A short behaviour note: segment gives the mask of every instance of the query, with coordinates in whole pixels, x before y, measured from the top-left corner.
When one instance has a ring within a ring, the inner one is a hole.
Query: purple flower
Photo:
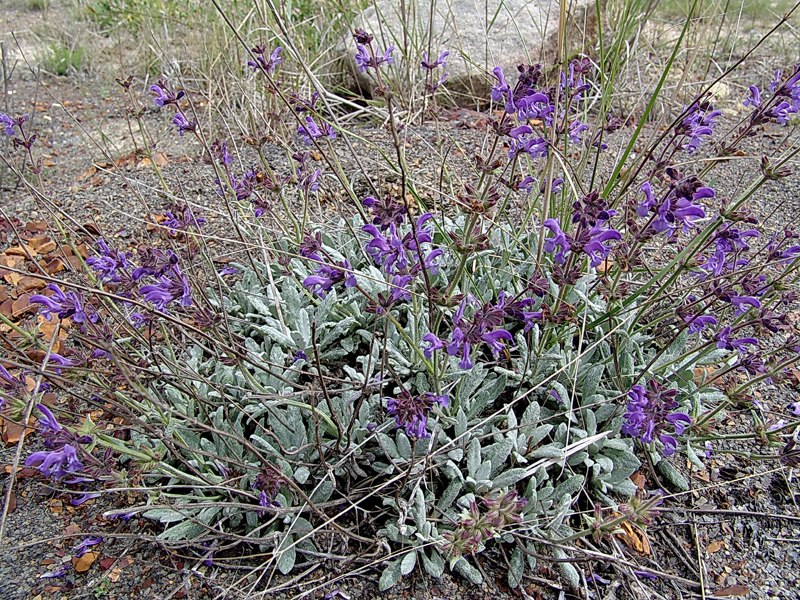
[[[568,138],[572,143],[577,144],[581,143],[582,139],[580,133],[584,131],[589,129],[588,125],[581,123],[577,119],[570,124],[568,132]]]
[[[93,546],[99,544],[103,542],[103,537],[87,537],[75,547],[75,556],[79,558],[90,551],[88,550]]]
[[[127,269],[130,266],[128,261],[129,255],[119,251],[111,251],[103,239],[98,239],[96,242],[100,256],[86,259],[86,264],[90,266],[92,269],[101,273],[100,281],[120,282],[122,278],[118,271],[119,268]]]
[[[367,250],[387,274],[394,274],[408,270],[421,269],[418,265],[422,259],[427,269],[435,268],[432,259],[441,255],[441,251],[434,250],[426,258],[423,251],[417,247],[417,241],[421,244],[432,242],[432,231],[423,225],[432,217],[432,213],[423,213],[412,226],[416,228],[416,238],[411,231],[401,238],[397,230],[396,222],[389,223],[388,237],[373,224],[368,224],[362,227],[362,231],[371,234],[373,238],[366,246]]]
[[[43,579],[60,578],[64,576],[67,571],[67,565],[63,565],[54,571],[39,575],[38,574],[38,579]]]
[[[750,296],[742,296],[734,295],[729,297],[729,300],[735,309],[735,314],[740,315],[748,311],[750,307],[760,308],[761,304],[759,300]]]
[[[0,112],[0,127],[4,129],[5,134],[9,136],[14,136],[15,134],[14,128],[15,124],[14,120],[8,116]]]
[[[34,467],[38,469],[42,475],[58,480],[61,479],[69,473],[75,473],[80,472],[83,468],[83,464],[79,461],[75,447],[69,444],[65,444],[60,450],[44,451],[36,452],[30,455],[25,463],[25,467]]]
[[[498,83],[492,87],[490,94],[491,99],[496,102],[501,102],[505,96],[510,95],[509,101],[506,105],[507,112],[514,113],[513,96],[511,90],[504,76],[502,68],[498,66],[493,69],[494,74],[498,80]]]
[[[252,49],[252,53],[255,55],[256,61],[247,61],[247,65],[251,67],[254,72],[260,69],[266,72],[273,71],[278,64],[282,64],[282,59],[279,57],[283,47],[277,46],[268,58],[266,58],[267,49],[265,45],[259,45]]]
[[[641,191],[645,193],[645,200],[640,202],[637,208],[637,214],[641,217],[646,217],[650,210],[657,205],[657,200],[653,194],[650,182],[646,182],[640,187]]]
[[[36,404],[36,407],[43,415],[38,421],[42,429],[42,433],[50,432],[55,433],[61,430],[62,426],[58,422],[50,410],[44,404]]]
[[[173,301],[180,299],[181,306],[186,307],[192,305],[191,289],[187,279],[182,273],[177,265],[172,265],[172,272],[176,279],[171,279],[165,275],[161,276],[157,283],[143,286],[139,289],[139,293],[143,295],[145,300],[152,303],[158,311],[165,312],[166,306]]]
[[[311,145],[313,139],[317,139],[326,135],[331,139],[335,139],[337,134],[333,128],[328,124],[324,124],[325,132],[322,131],[311,116],[305,116],[306,126],[302,125],[298,127],[298,135],[302,137],[306,145]]]
[[[433,405],[437,403],[444,407],[449,406],[450,399],[448,395],[437,395],[427,392],[417,396],[412,396],[408,391],[404,390],[397,397],[387,399],[387,411],[394,416],[397,427],[403,427],[408,436],[415,439],[431,437],[427,430],[427,420],[428,414]]]
[[[427,52],[423,52],[423,59],[421,62],[421,66],[423,69],[432,70],[440,66],[446,69],[446,60],[449,55],[449,51],[442,52],[437,60],[432,62],[428,62],[428,57]]]
[[[792,414],[796,416],[800,416],[800,402],[794,402],[789,405],[792,409]]]
[[[423,351],[424,356],[428,359],[431,359],[435,350],[441,350],[445,348],[445,344],[442,340],[432,333],[428,333],[423,336],[423,341],[428,343],[431,345],[424,348]]]
[[[370,53],[364,45],[358,44],[355,58],[359,71],[364,72],[371,68],[377,69],[384,63],[391,65],[392,63],[391,53],[396,49],[393,46],[388,48],[381,57],[373,58]]]
[[[689,107],[687,114],[681,122],[676,128],[676,135],[689,137],[690,141],[682,146],[690,154],[696,151],[702,143],[702,136],[712,136],[716,119],[722,114],[720,110],[714,110],[712,105],[708,102],[696,102]]]
[[[196,121],[189,122],[185,116],[180,112],[176,112],[173,118],[172,123],[178,128],[179,134],[181,137],[185,135],[186,132],[194,132],[198,126]]]
[[[543,227],[549,229],[554,235],[554,237],[546,238],[544,244],[544,251],[550,253],[556,252],[556,248],[560,249],[554,254],[554,261],[559,264],[564,264],[566,260],[566,253],[570,251],[571,247],[570,243],[567,238],[566,234],[562,231],[558,222],[551,218],[544,221]]]
[[[74,506],[80,506],[88,500],[97,498],[103,495],[97,492],[93,493],[85,493],[78,497],[71,499],[70,503]]]
[[[37,294],[30,297],[29,303],[37,303],[43,305],[39,312],[44,315],[47,320],[51,320],[51,314],[56,314],[59,319],[70,318],[77,323],[84,323],[88,317],[93,323],[98,319],[97,315],[92,311],[89,317],[84,308],[84,301],[82,295],[76,292],[65,293],[55,284],[50,284],[46,287],[55,293],[49,297]]]
[[[333,266],[322,264],[314,271],[318,274],[306,277],[302,283],[303,287],[306,287],[324,299],[326,295],[332,288],[335,284],[344,281],[346,287],[356,287],[357,282],[348,259]],[[317,260],[321,262],[322,259],[315,255],[311,255],[308,257]]]
[[[171,104],[177,104],[179,100],[185,96],[185,92],[181,90],[176,94],[170,90],[165,79],[161,78],[157,84],[151,86],[150,89],[155,95],[154,102],[157,106],[162,107]]]
[[[729,339],[728,337],[731,332],[731,327],[724,327],[716,336],[717,343],[716,344],[717,348],[731,351],[735,350],[742,351],[745,345],[749,344],[759,346],[758,341],[754,338],[749,338]]]
[[[760,91],[757,86],[754,85],[749,87],[751,94],[744,102],[744,106],[751,106],[755,108],[761,106],[762,100]]]
[[[684,413],[671,413],[679,406],[676,397],[679,391],[672,389],[667,389],[652,378],[648,384],[649,390],[641,385],[634,385],[628,393],[629,398],[628,411],[625,415],[626,421],[622,427],[622,433],[640,438],[643,443],[650,444],[657,438],[661,441],[664,446],[663,455],[668,456],[675,452],[677,443],[674,437],[665,432],[665,427],[670,424],[674,427],[675,435],[683,435],[686,425],[691,423],[690,417]]]
[[[700,315],[684,314],[683,317],[684,322],[688,324],[688,331],[691,333],[697,333],[704,329],[708,325],[715,325],[718,323],[717,319],[709,315]]]
[[[451,356],[460,356],[459,368],[469,371],[474,365],[470,358],[473,347],[485,343],[489,346],[495,356],[504,348],[503,340],[514,341],[509,331],[500,328],[506,315],[505,305],[505,294],[501,291],[496,306],[488,303],[477,309],[470,319],[464,317],[467,300],[463,301],[452,317],[454,328],[446,347],[447,353]],[[442,348],[442,341],[430,334],[431,338],[424,337],[423,340],[432,344],[428,351]]]

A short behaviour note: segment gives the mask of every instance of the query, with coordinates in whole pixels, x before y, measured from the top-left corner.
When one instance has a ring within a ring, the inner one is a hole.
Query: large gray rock
[[[409,89],[409,85],[422,85],[423,74],[419,68],[423,52],[430,48],[431,61],[446,50],[450,52],[447,65],[449,75],[447,88],[459,105],[470,98],[483,98],[493,83],[492,69],[499,65],[503,68],[510,82],[515,79],[516,67],[520,63],[552,65],[556,57],[559,10],[559,0],[380,0],[373,6],[364,10],[354,25],[372,33],[380,50],[394,45],[394,66],[388,78],[408,77],[412,80],[395,81],[394,88]],[[594,44],[597,30],[595,0],[568,0],[568,48],[570,53],[583,51]],[[358,73],[353,60],[349,66],[363,89],[372,90],[375,82]],[[353,40],[348,38],[347,51],[351,58],[356,48]],[[405,61],[416,63],[409,69]],[[433,20],[429,17],[433,5]]]

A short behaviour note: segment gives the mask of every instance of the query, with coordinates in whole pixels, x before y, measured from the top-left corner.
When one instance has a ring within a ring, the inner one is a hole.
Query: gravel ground
[[[680,464],[692,483],[692,492],[671,496],[661,519],[647,529],[652,555],[640,556],[617,543],[618,556],[628,556],[643,564],[704,585],[702,590],[666,580],[641,580],[619,565],[592,563],[594,572],[616,582],[607,587],[594,584],[587,590],[597,598],[676,598],[737,596],[749,598],[800,598],[800,489],[796,475],[776,462],[759,462],[717,453],[709,462],[709,472]],[[209,568],[192,559],[172,555],[144,538],[158,534],[157,527],[143,519],[121,522],[105,520],[103,511],[137,503],[136,496],[104,496],[73,508],[67,495],[46,485],[34,472],[22,470],[15,486],[16,507],[9,513],[0,549],[0,600],[67,598],[244,598],[248,589],[260,590],[256,559],[220,560]],[[136,160],[116,174],[92,170],[92,164],[128,155],[133,148],[116,88],[104,96],[93,79],[48,79],[39,83],[19,66],[10,84],[11,112],[30,112],[43,143],[44,177],[54,205],[82,224],[92,222],[118,244],[132,247],[153,237],[145,228],[146,205],[159,210],[163,202],[153,170]],[[446,573],[439,582],[415,572],[387,593],[377,592],[377,570],[366,570],[355,577],[336,579],[350,570],[335,560],[309,560],[304,567],[310,571],[271,581],[287,585],[269,597],[290,598],[307,592],[312,599],[337,590],[350,598],[502,599],[520,596],[505,587],[504,564],[499,556],[489,551],[480,557],[488,580],[479,588]],[[226,215],[214,191],[213,169],[200,158],[200,146],[188,138],[177,138],[166,114],[150,111],[144,117],[168,163],[162,167],[166,180],[204,208],[213,233],[231,235],[224,226]],[[768,127],[743,146],[750,159],[719,165],[707,183],[717,190],[718,198],[732,199],[753,178],[759,156],[785,150],[787,129]],[[453,182],[469,175],[463,164],[484,141],[483,116],[463,109],[449,114],[441,129]],[[409,163],[421,189],[428,191],[438,210],[454,210],[436,194],[440,179],[435,126],[428,124],[406,128]],[[800,213],[800,180],[794,177],[765,185],[749,205],[775,231],[796,226]],[[23,223],[47,216],[5,171],[0,182],[0,208]],[[769,424],[789,416],[788,403],[799,399],[797,387],[784,383],[760,388],[761,417]],[[39,578],[73,559],[75,544],[87,535],[103,535],[96,562],[83,574],[74,571],[59,580]],[[544,564],[525,590],[533,598],[577,597],[561,583],[556,569]],[[750,410],[730,413],[721,426],[728,434],[752,431]],[[19,6],[2,16],[21,36],[38,17]],[[363,126],[360,133],[391,153],[389,134],[373,126]],[[376,153],[357,140],[352,141],[368,172],[375,172]],[[313,218],[323,221],[343,198],[327,193]],[[105,153],[88,141],[101,126],[109,148]],[[12,465],[16,444],[0,449],[0,465]],[[267,146],[267,156],[278,170],[285,164],[277,148]],[[609,159],[631,131],[624,128],[613,141]],[[763,450],[756,441],[736,444],[739,450],[758,452]],[[211,245],[220,258],[234,245],[221,242]],[[362,196],[370,192],[364,180],[356,180],[356,192]],[[342,152],[345,169],[356,172],[356,164]],[[21,457],[38,448],[35,435]],[[0,474],[5,491],[11,466]],[[732,121],[737,109],[732,103],[726,116]],[[322,190],[333,190],[333,182],[325,179]],[[752,59],[758,65],[768,62],[763,56]],[[253,160],[243,152],[242,167]],[[397,182],[379,182],[391,189]],[[647,489],[658,486],[650,477]]]

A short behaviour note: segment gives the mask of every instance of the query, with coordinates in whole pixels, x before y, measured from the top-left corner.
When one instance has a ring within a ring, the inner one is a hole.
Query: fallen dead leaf
[[[105,557],[99,560],[99,568],[104,571],[108,570],[116,561],[116,559],[112,557]]]
[[[38,221],[34,222],[30,222],[25,225],[26,230],[31,233],[36,233],[45,231],[47,228],[47,223],[43,221]]]
[[[64,531],[64,535],[68,536],[72,536],[78,533],[80,533],[80,526],[76,524],[70,524],[70,525],[66,527]]]
[[[109,580],[113,582],[117,582],[119,579],[122,573],[122,569],[118,566],[113,568],[112,568],[108,575]]]
[[[736,584],[716,591],[714,593],[715,596],[743,596],[748,594],[750,590],[747,587]]]
[[[709,544],[706,548],[709,554],[713,554],[717,552],[725,547],[725,542],[721,541],[714,541]]]
[[[9,496],[8,499],[8,507],[7,511],[9,514],[13,512],[16,508],[17,504],[16,493],[12,491]]]
[[[86,572],[92,565],[100,554],[96,552],[88,552],[79,558],[73,558],[72,563],[77,573],[81,573]]]
[[[636,525],[626,521],[621,524],[622,533],[617,533],[617,538],[621,540],[624,544],[640,553],[648,556],[651,552],[650,546],[645,534],[641,528]]]
[[[25,291],[42,289],[46,284],[43,280],[37,277],[22,276],[16,286]]]
[[[630,480],[641,490],[644,490],[646,479],[644,474],[640,472],[637,472],[630,476]]]
[[[61,500],[55,499],[50,501],[49,506],[50,511],[55,514],[60,514],[63,510],[63,504]]]
[[[30,304],[30,294],[24,293],[18,297],[16,301],[13,302],[12,307],[12,317],[16,319],[24,315],[29,312],[35,312],[39,305]]]

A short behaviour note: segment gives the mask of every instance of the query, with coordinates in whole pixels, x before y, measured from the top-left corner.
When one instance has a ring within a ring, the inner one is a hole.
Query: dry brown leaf
[[[47,229],[47,223],[43,221],[38,221],[34,222],[30,222],[26,224],[25,228],[28,232],[33,233],[42,232]]]
[[[9,299],[0,303],[0,314],[9,319],[12,318],[13,308],[13,300]]]
[[[56,250],[57,244],[53,241],[44,244],[37,249],[38,253],[42,255],[45,255]]]
[[[50,237],[46,235],[37,235],[27,240],[28,246],[38,251],[39,248],[45,244],[51,241]]]
[[[72,563],[77,573],[81,573],[86,572],[92,565],[100,554],[96,552],[88,552],[79,558],[73,558]]]
[[[31,254],[35,254],[34,250],[28,246],[24,247],[17,245],[19,246],[12,247],[5,250],[4,254],[11,256],[18,256],[26,258]]]
[[[644,474],[640,472],[636,472],[630,476],[630,480],[641,490],[644,490],[646,479]]]
[[[30,295],[26,293],[22,293],[12,304],[12,317],[16,319],[29,312],[35,312],[39,305],[30,304]]]
[[[725,547],[725,541],[714,541],[709,544],[706,548],[709,554],[713,554],[717,552]]]
[[[63,510],[63,504],[61,500],[55,499],[50,501],[49,506],[50,511],[55,514],[60,514]]]
[[[64,535],[69,536],[73,536],[80,532],[80,526],[76,524],[71,524],[66,527],[64,531]]]
[[[122,573],[122,569],[118,566],[113,568],[112,568],[108,575],[109,580],[113,582],[117,582],[119,579]]]
[[[743,596],[749,594],[749,588],[738,584],[733,585],[716,591],[714,593],[715,596]]]
[[[8,501],[8,508],[7,512],[10,514],[11,513],[16,509],[17,505],[16,493],[12,491],[9,496]]]
[[[636,525],[626,521],[621,524],[622,533],[617,534],[618,538],[629,547],[644,555],[649,555],[651,551],[649,543],[643,530]]]
[[[25,276],[20,278],[16,286],[25,291],[42,289],[46,284],[43,280],[37,277]]]
[[[61,271],[65,269],[63,261],[59,258],[55,258],[47,263],[45,267],[45,271],[50,275],[52,275]]]

